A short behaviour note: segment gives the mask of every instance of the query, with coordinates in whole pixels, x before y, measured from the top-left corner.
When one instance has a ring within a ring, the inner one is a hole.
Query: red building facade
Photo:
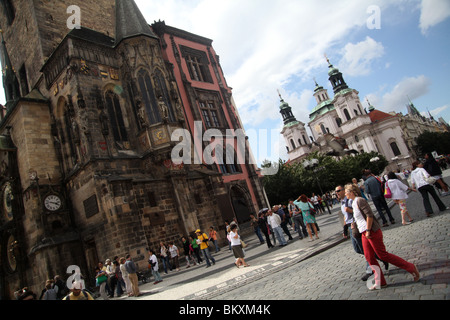
[[[232,133],[238,130],[244,130],[232,97],[232,89],[228,86],[219,61],[219,57],[212,46],[212,40],[167,25],[159,20],[151,26],[154,32],[159,36],[164,58],[173,65],[173,73],[178,84],[179,92],[185,112],[186,126],[188,131],[192,133],[201,122],[202,132],[212,129],[221,131],[223,154],[216,155],[216,159],[222,159],[211,165],[211,169],[216,170],[222,174],[224,184],[226,185],[234,212],[229,218],[235,216],[240,223],[247,222],[250,214],[254,214],[261,208],[268,205],[256,165],[251,163],[251,152],[247,141],[244,142],[244,148],[241,148],[237,137],[233,137]],[[204,150],[211,141],[203,141],[203,144],[194,146],[197,155],[202,155]]]

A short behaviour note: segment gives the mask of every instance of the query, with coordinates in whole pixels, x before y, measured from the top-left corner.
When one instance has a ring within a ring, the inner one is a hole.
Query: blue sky
[[[298,120],[307,124],[309,113],[315,106],[315,100],[312,95],[314,87],[314,78],[332,94],[327,74],[328,65],[324,57],[325,52],[332,64],[341,70],[349,87],[358,90],[363,106],[367,107],[366,96],[378,110],[405,113],[409,97],[420,112],[430,112],[435,118],[442,117],[450,123],[450,4],[450,0],[274,0],[167,0],[161,1],[135,0],[148,22],[164,20],[167,24],[214,40],[213,45],[220,59],[229,86],[233,87],[233,95],[245,128],[249,133],[269,129],[275,132],[269,151],[260,153],[258,149],[259,142],[251,138],[250,143],[258,163],[267,158],[275,161],[280,157],[287,160],[284,141],[279,133],[283,126],[279,108],[278,89]],[[4,92],[0,89],[0,103],[4,103]],[[379,17],[374,9],[379,9]]]

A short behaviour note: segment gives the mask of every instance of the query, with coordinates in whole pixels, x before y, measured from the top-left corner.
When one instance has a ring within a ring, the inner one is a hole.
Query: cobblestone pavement
[[[368,291],[366,284],[360,278],[364,275],[365,263],[364,257],[354,252],[350,240],[344,240],[341,233],[342,229],[338,214],[339,208],[333,207],[331,216],[327,213],[318,216],[317,220],[320,227],[320,240],[309,242],[305,240],[298,240],[298,235],[292,232],[294,240],[284,247],[278,247],[269,250],[266,245],[260,245],[255,235],[247,236],[246,261],[252,266],[238,269],[234,266],[234,256],[225,248],[215,254],[216,264],[209,268],[205,268],[205,264],[188,268],[182,267],[181,271],[162,275],[164,281],[156,285],[150,283],[139,285],[143,295],[137,298],[118,297],[113,299],[146,300],[294,300],[334,300],[354,299],[397,300],[449,300],[450,265],[449,261],[450,249],[450,210],[440,212],[433,201],[434,215],[428,219],[425,215],[420,194],[411,192],[406,204],[415,222],[406,226],[402,226],[398,206],[391,203],[391,211],[397,223],[383,228],[384,242],[388,251],[416,264],[421,274],[420,282],[413,282],[412,277],[409,273],[392,265],[386,278],[388,286],[380,290]],[[440,198],[446,205],[450,205],[450,196]],[[449,184],[450,169],[443,174]]]

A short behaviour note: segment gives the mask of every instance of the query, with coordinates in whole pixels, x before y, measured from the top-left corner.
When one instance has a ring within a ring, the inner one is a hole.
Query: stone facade
[[[9,76],[18,78],[21,85],[20,96],[9,99],[0,124],[0,184],[4,201],[0,221],[0,292],[2,298],[12,298],[12,292],[26,286],[39,293],[46,280],[58,274],[66,278],[67,266],[78,265],[89,283],[93,282],[96,262],[129,253],[142,271],[147,269],[147,247],[158,248],[160,241],[180,243],[180,237],[190,235],[198,228],[207,231],[211,225],[219,231],[219,242],[226,243],[223,220],[237,218],[244,228],[250,214],[267,205],[256,167],[247,164],[238,172],[223,172],[219,165],[177,164],[171,161],[171,152],[175,144],[170,137],[176,129],[192,130],[189,116],[199,112],[195,90],[184,93],[188,80],[181,79],[160,38],[145,21],[134,1],[55,1],[21,0],[1,2],[0,17],[8,16],[9,24],[3,27],[2,67],[9,55],[11,62],[10,70],[23,70]],[[232,101],[231,89],[214,85],[226,83],[219,67],[211,71],[217,78],[211,78],[210,92],[216,90],[224,104],[217,107],[224,115],[223,129],[240,129],[237,112]],[[77,5],[81,10],[81,29],[67,30],[68,5]],[[201,41],[201,37],[194,36],[189,46]],[[12,3],[14,12],[7,10]],[[207,52],[214,52],[210,44]]]

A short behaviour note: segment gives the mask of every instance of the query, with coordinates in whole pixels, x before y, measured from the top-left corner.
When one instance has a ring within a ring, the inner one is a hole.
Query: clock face
[[[7,221],[8,221],[12,220],[13,216],[12,204],[13,196],[11,187],[10,183],[6,183],[3,189],[3,204],[5,216]]]
[[[47,210],[51,211],[55,211],[59,210],[62,206],[62,202],[60,198],[56,195],[48,195],[44,200],[44,205]]]

